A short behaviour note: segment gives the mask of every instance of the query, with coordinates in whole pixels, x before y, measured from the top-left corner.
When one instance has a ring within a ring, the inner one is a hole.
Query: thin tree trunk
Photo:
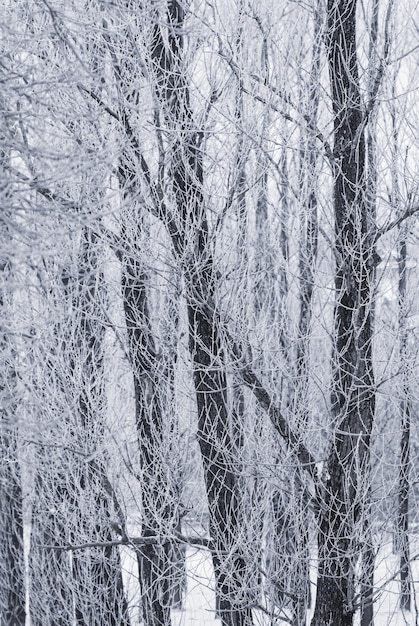
[[[373,594],[374,590],[374,576],[375,556],[372,538],[370,515],[365,515],[364,520],[364,532],[365,547],[361,556],[360,597],[361,606],[360,610],[361,616],[361,626],[374,626]],[[372,110],[367,131],[367,155],[366,200],[368,204],[368,216],[371,228],[375,227],[376,219],[377,171],[376,153],[377,127],[376,112]],[[370,36],[368,59],[369,67],[369,97],[372,98],[378,64],[378,51],[377,47],[378,33],[379,0],[373,0],[371,11]],[[375,314],[375,303],[371,302],[371,315],[373,321]],[[368,499],[371,503],[371,489],[369,485],[368,490]]]
[[[407,320],[408,305],[407,300],[408,296],[407,239],[408,230],[406,224],[400,224],[399,229],[398,256],[398,301],[401,383],[400,413],[401,419],[400,461],[399,472],[398,509],[397,515],[395,544],[400,556],[400,605],[402,609],[410,611],[412,598],[412,586],[410,566],[410,548],[409,535],[410,453],[411,418],[411,396],[408,379],[409,359]],[[393,150],[392,192],[392,203],[398,215],[402,211],[397,164],[399,156],[399,142],[396,118],[395,107],[392,106],[391,111]],[[395,94],[395,83],[393,83],[393,97]]]
[[[147,277],[141,262],[141,252],[133,245],[123,259],[122,282],[122,293],[128,337],[129,352],[134,378],[135,414],[140,455],[142,498],[142,536],[165,536],[172,530],[174,499],[167,496],[170,491],[170,478],[164,465],[163,442],[163,410],[159,385],[167,384],[157,358],[155,345],[151,330],[149,310],[146,291]],[[142,597],[142,607],[143,619],[146,626],[170,626],[170,606],[168,599],[169,546],[150,545],[138,549],[137,556]],[[124,241],[133,243],[133,237],[128,235],[124,226]],[[142,228],[137,221],[136,237]],[[131,219],[137,219],[131,214]]]
[[[26,613],[25,606],[25,578],[23,532],[23,504],[21,476],[17,445],[17,405],[16,401],[17,387],[17,379],[13,362],[15,358],[14,352],[7,334],[7,330],[4,326],[0,331],[0,359],[1,363],[0,382],[0,451],[1,455],[0,476],[0,586],[0,607],[1,623],[5,626],[24,626]],[[6,308],[4,300],[4,293],[0,293],[0,309],[3,321],[7,316]],[[6,263],[1,269],[3,282],[9,274]]]
[[[334,194],[336,267],[335,274],[336,303],[334,315],[335,335],[333,347],[333,373],[331,402],[334,433],[326,468],[319,522],[318,555],[319,561],[316,604],[312,626],[352,626],[355,609],[354,600],[356,580],[355,569],[360,551],[355,527],[369,512],[369,453],[370,437],[375,408],[375,398],[372,359],[372,332],[371,305],[374,276],[374,236],[368,216],[368,205],[366,201],[364,121],[361,106],[356,48],[356,0],[328,0],[328,57],[334,120]]]
[[[410,611],[412,597],[410,563],[409,527],[410,455],[411,407],[410,391],[407,379],[408,357],[406,319],[407,275],[407,241],[403,238],[399,245],[399,258],[398,262],[399,278],[399,285],[400,347],[402,374],[402,396],[400,404],[401,414],[401,431],[400,454],[399,483],[397,528],[398,548],[400,552],[400,605],[403,610]]]
[[[181,526],[177,508],[178,498],[175,485],[167,462],[164,458],[164,424],[165,412],[170,404],[167,400],[173,392],[173,366],[175,355],[169,364],[158,355],[152,331],[147,290],[148,276],[144,268],[140,246],[144,232],[144,218],[139,209],[137,201],[138,185],[138,173],[134,164],[138,160],[150,185],[150,175],[141,154],[139,140],[130,123],[130,109],[137,107],[139,95],[138,86],[131,85],[133,65],[126,55],[118,59],[119,49],[115,46],[116,34],[110,36],[105,22],[104,38],[110,49],[120,102],[119,115],[128,143],[122,154],[118,168],[118,176],[121,192],[126,206],[123,210],[121,232],[124,249],[118,253],[122,266],[122,295],[128,343],[128,353],[133,373],[135,408],[135,417],[139,448],[140,464],[142,536],[167,536]],[[170,611],[175,600],[171,585],[175,585],[177,589],[176,595],[179,602],[185,566],[180,563],[181,553],[177,545],[166,542],[161,546],[154,543],[137,549],[137,558],[142,599],[142,615],[145,626],[169,626],[171,622]],[[131,36],[128,31],[123,31],[128,42]],[[131,149],[136,154],[133,161]],[[127,8],[131,9],[131,3],[127,3]]]
[[[105,328],[101,320],[103,316],[102,307],[106,305],[104,298],[103,281],[95,236],[86,227],[82,234],[77,285],[74,300],[74,311],[79,313],[79,322],[75,330],[76,350],[74,370],[81,359],[83,379],[78,400],[78,410],[80,426],[81,446],[84,438],[92,446],[99,443],[104,435],[105,387],[104,356],[104,340]],[[72,559],[72,569],[76,588],[75,599],[76,623],[81,626],[107,625],[112,626],[129,626],[128,609],[123,587],[120,557],[118,547],[94,548],[89,556],[75,552]],[[86,498],[91,517],[84,521],[85,528],[93,540],[110,541],[114,538],[111,529],[111,501],[113,495],[109,490],[104,459],[99,456],[87,463],[80,473],[80,487],[82,491],[82,500]],[[79,504],[76,498],[74,504],[76,508]]]
[[[313,132],[308,128],[301,141],[300,173],[301,187],[300,239],[299,252],[300,287],[300,303],[295,373],[296,381],[293,393],[294,413],[300,416],[301,423],[300,428],[302,433],[307,426],[309,415],[309,379],[310,335],[312,323],[313,300],[318,246],[318,227],[317,204],[318,166],[319,156]],[[298,626],[305,622],[307,611],[311,604],[311,594],[309,565],[310,561],[308,504],[306,490],[297,488],[303,482],[301,468],[296,468],[296,490],[300,497],[298,502],[299,512],[296,525],[296,532],[299,542],[299,552],[302,556],[299,561],[300,583],[297,596],[295,614],[295,622]],[[306,104],[306,114],[310,119],[313,127],[317,126],[319,99],[322,18],[318,3],[314,15],[313,48]]]
[[[10,319],[12,312],[9,307],[7,282],[11,277],[13,269],[12,259],[7,256],[8,247],[12,248],[7,223],[14,218],[9,212],[12,205],[11,190],[6,169],[9,161],[10,151],[4,147],[10,145],[9,130],[6,125],[7,117],[3,114],[0,120],[0,178],[2,182],[2,213],[4,217],[0,224],[2,230],[0,244],[2,250],[0,260],[0,413],[0,504],[1,508],[0,519],[0,609],[4,626],[25,626],[25,580],[23,532],[23,501],[20,466],[18,456],[17,399],[16,351],[11,343],[6,320]],[[2,112],[7,112],[7,98],[1,95],[0,104]],[[0,70],[1,79],[4,72]]]

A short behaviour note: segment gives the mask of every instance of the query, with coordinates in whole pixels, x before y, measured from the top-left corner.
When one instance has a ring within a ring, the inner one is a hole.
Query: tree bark
[[[166,46],[160,24],[156,22],[154,29],[150,63],[156,82],[155,92],[172,136],[170,176],[176,207],[176,229],[169,228],[176,255],[182,267],[185,278],[189,331],[189,347],[193,363],[193,373],[198,413],[198,439],[203,464],[210,518],[210,532],[214,545],[213,558],[220,615],[223,626],[246,626],[252,622],[245,584],[246,565],[242,549],[238,546],[240,501],[238,479],[232,461],[233,447],[228,426],[227,381],[224,366],[224,355],[216,321],[209,318],[205,310],[206,303],[214,301],[216,277],[210,250],[208,226],[202,188],[203,180],[203,166],[199,143],[199,134],[193,130],[193,118],[189,100],[189,93],[182,58],[183,41],[182,34],[184,15],[180,2],[173,0],[168,2],[168,37]]]
[[[76,350],[74,368],[76,373],[78,362],[82,362],[83,378],[78,401],[81,438],[85,438],[92,447],[99,444],[104,434],[105,386],[104,357],[104,341],[105,327],[101,321],[103,317],[102,307],[106,305],[98,248],[95,237],[89,228],[84,228],[82,235],[77,282],[74,305],[75,312],[79,312],[80,320],[75,330]],[[95,548],[88,556],[77,552],[73,555],[72,569],[76,587],[75,602],[76,623],[81,626],[99,625],[120,626],[129,626],[128,608],[124,592],[119,552],[116,547]],[[80,473],[80,487],[84,492],[82,496],[88,500],[91,517],[83,523],[90,534],[109,542],[113,537],[111,526],[111,500],[115,498],[107,479],[104,459],[100,455],[86,465]],[[79,506],[76,497],[75,506]]]
[[[366,199],[364,122],[360,94],[356,47],[356,0],[328,0],[327,8],[328,24],[328,36],[327,43],[331,92],[334,116],[334,197],[336,266],[335,275],[336,302],[334,316],[335,335],[333,349],[333,374],[331,399],[333,439],[326,467],[319,517],[318,557],[319,561],[316,604],[312,626],[351,626],[356,608],[354,602],[356,580],[355,567],[362,548],[358,542],[357,529],[369,513],[369,447],[375,407],[375,398],[372,356],[372,325],[371,312],[374,275],[374,233],[371,228]]]
[[[170,477],[164,463],[163,436],[163,410],[160,387],[167,384],[156,354],[155,342],[152,335],[146,289],[147,279],[141,260],[141,252],[134,243],[135,239],[123,228],[125,241],[131,243],[128,253],[124,254],[122,274],[122,292],[128,338],[128,346],[134,379],[135,415],[140,456],[142,499],[142,536],[168,535],[175,528],[174,515],[175,499],[170,487]],[[146,545],[137,551],[137,556],[142,597],[142,610],[144,623],[148,626],[170,626],[170,604],[168,600],[168,580],[169,546]],[[140,230],[139,217],[137,222],[137,237]],[[131,215],[131,219],[136,220],[135,216]]]
[[[360,598],[361,626],[374,626],[374,612],[373,605],[375,557],[370,520],[365,517],[364,526],[365,549],[361,555]],[[366,192],[366,200],[368,204],[368,212],[371,228],[375,228],[376,220],[377,176],[377,117],[376,112],[372,111],[369,120],[366,145],[367,159]],[[369,98],[373,97],[378,61],[378,51],[377,47],[378,33],[379,0],[373,0],[371,9],[370,36],[368,57],[369,73],[369,82],[368,86]],[[375,316],[375,303],[371,303],[371,315],[373,321]],[[368,497],[371,501],[370,487]]]
[[[10,133],[7,123],[7,99],[3,94],[0,98],[0,106],[3,113],[0,120],[0,178],[2,182],[1,197],[2,208],[0,218],[1,241],[0,276],[0,359],[1,366],[0,375],[0,454],[2,459],[0,467],[0,610],[4,626],[24,626],[26,613],[25,606],[25,577],[23,531],[23,501],[20,463],[18,457],[18,423],[17,412],[18,406],[17,397],[16,350],[10,341],[11,337],[7,322],[12,314],[10,307],[10,288],[8,284],[13,272],[12,258],[8,258],[7,251],[8,246],[12,251],[12,244],[8,224],[14,220],[14,211],[9,212],[13,202],[7,168],[10,157]],[[5,80],[3,68],[0,72],[1,79]]]
[[[0,612],[4,626],[24,626],[26,613],[25,604],[25,579],[23,529],[23,501],[20,466],[17,447],[17,405],[16,400],[17,390],[16,385],[17,379],[13,363],[13,350],[7,335],[7,330],[3,327],[0,331],[0,360],[2,364],[0,375],[0,448],[2,458],[0,472],[0,500],[1,506],[0,525]],[[3,321],[7,314],[5,309],[4,294],[0,292],[0,309]],[[8,262],[0,270],[3,274],[2,281],[6,278]]]
[[[140,248],[144,230],[144,218],[137,203],[139,167],[150,185],[150,174],[140,148],[140,140],[130,122],[130,111],[137,106],[139,99],[138,85],[133,86],[135,68],[129,57],[121,52],[117,45],[118,39],[114,32],[110,37],[105,23],[104,38],[110,49],[119,100],[119,119],[128,143],[122,152],[118,168],[118,179],[125,206],[122,212],[121,237],[124,247],[118,254],[122,267],[122,296],[127,334],[129,359],[132,367],[135,405],[135,418],[139,449],[140,465],[142,536],[167,536],[179,528],[178,494],[167,462],[163,456],[168,452],[164,448],[165,413],[170,402],[165,402],[173,393],[173,367],[175,355],[171,355],[168,363],[158,356],[150,318],[148,291],[149,278],[144,268],[143,253]],[[150,544],[137,549],[137,558],[142,599],[142,615],[145,626],[169,626],[171,622],[170,611],[176,595],[179,604],[184,574],[183,566],[180,562],[182,554],[176,544],[166,543],[162,546]],[[121,49],[130,39],[130,32],[123,30],[127,41],[121,40]],[[131,11],[135,20],[134,6],[129,1],[125,7]]]
[[[400,554],[400,605],[403,610],[410,611],[412,597],[410,563],[409,527],[410,457],[411,411],[411,397],[407,378],[408,358],[408,338],[406,326],[407,271],[407,241],[403,238],[399,245],[399,257],[398,261],[399,279],[399,314],[400,336],[400,350],[402,374],[402,395],[400,403],[401,415],[401,430],[400,455],[398,508],[397,527],[397,541]]]

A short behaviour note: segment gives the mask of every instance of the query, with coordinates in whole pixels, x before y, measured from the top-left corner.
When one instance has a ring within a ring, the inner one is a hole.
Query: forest
[[[411,0],[1,0],[0,21],[0,624],[6,626],[409,626],[419,624],[419,496],[418,367],[419,297],[418,2]]]

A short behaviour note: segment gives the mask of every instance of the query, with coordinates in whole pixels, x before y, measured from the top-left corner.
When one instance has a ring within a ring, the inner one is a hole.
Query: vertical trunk
[[[290,256],[289,226],[291,213],[289,199],[289,174],[287,148],[284,147],[281,152],[280,160],[281,180],[279,218],[280,223],[279,244],[281,265],[278,270],[279,295],[280,317],[279,323],[280,331],[279,339],[283,357],[289,368],[292,369],[292,357],[290,325],[290,321],[288,313],[289,295],[289,275],[288,275]],[[289,402],[290,389],[286,390],[287,402]]]
[[[301,216],[299,258],[300,284],[300,304],[296,361],[297,361],[296,371],[298,387],[303,393],[307,390],[309,350],[308,345],[312,315],[312,303],[317,259],[318,239],[317,195],[318,162],[319,158],[314,133],[308,128],[301,140],[300,175],[301,201]],[[321,50],[321,13],[317,5],[314,16],[313,49],[306,105],[306,115],[310,117],[312,127],[317,127],[319,100],[319,94]],[[300,401],[298,392],[296,401]],[[307,421],[306,414],[303,422]]]
[[[83,380],[78,397],[78,408],[80,447],[88,445],[91,449],[99,445],[104,433],[105,403],[104,342],[105,327],[101,321],[104,302],[103,276],[100,270],[100,261],[93,233],[86,227],[83,231],[78,261],[79,266],[74,304],[75,317],[80,319],[73,335],[77,351],[71,367],[75,376],[81,362]],[[72,570],[76,589],[75,600],[76,623],[81,626],[129,626],[126,597],[124,593],[119,552],[117,547],[98,547],[85,554],[76,551],[72,558]],[[73,496],[75,506],[84,506],[86,519],[80,524],[93,540],[109,542],[114,538],[110,525],[113,494],[106,476],[106,466],[103,458],[99,455],[85,465],[80,472],[81,503]],[[78,529],[75,528],[74,539],[76,543]]]
[[[399,278],[399,315],[400,337],[400,348],[402,375],[402,390],[400,406],[401,412],[401,432],[400,455],[399,482],[398,507],[397,529],[398,547],[400,554],[400,607],[410,612],[412,591],[411,589],[409,531],[409,494],[410,484],[409,480],[410,468],[411,399],[407,377],[408,359],[406,317],[407,278],[407,244],[404,237],[399,245],[399,258],[398,262]]]
[[[246,569],[244,557],[238,544],[239,530],[239,490],[238,479],[232,463],[232,443],[230,439],[226,375],[223,365],[223,352],[215,321],[207,305],[214,302],[216,280],[210,248],[202,187],[203,179],[203,167],[198,136],[193,130],[192,113],[189,102],[189,91],[182,62],[182,32],[184,16],[182,6],[175,0],[168,2],[168,40],[166,45],[160,24],[156,22],[151,50],[151,68],[156,77],[156,94],[171,134],[171,184],[177,209],[176,220],[178,225],[176,231],[171,230],[175,251],[184,271],[187,293],[187,306],[189,326],[189,347],[193,362],[193,374],[198,410],[198,438],[203,464],[210,518],[210,532],[214,544],[213,559],[221,619],[224,626],[243,626],[252,623],[244,581]]]
[[[408,295],[407,284],[407,241],[408,227],[402,223],[399,228],[398,257],[398,302],[401,382],[400,412],[401,416],[401,433],[398,501],[398,508],[396,524],[396,548],[400,555],[400,605],[402,609],[409,611],[411,607],[412,593],[412,586],[409,555],[410,551],[409,536],[409,504],[410,444],[411,418],[411,397],[408,380],[409,358],[407,320],[408,304],[407,299]],[[399,143],[395,107],[391,108],[393,152],[392,191],[392,203],[398,215],[402,210],[397,166],[399,157]],[[395,86],[393,82],[393,97],[395,94]]]
[[[17,379],[13,363],[15,356],[7,331],[4,326],[0,331],[0,359],[1,363],[0,382],[0,451],[2,457],[0,472],[0,500],[1,506],[0,525],[0,612],[4,626],[25,626],[25,594],[23,536],[23,504],[21,478],[17,447],[17,419],[16,415],[17,407],[16,397],[17,393]],[[3,321],[7,318],[5,296],[2,289],[0,293],[0,309]],[[1,281],[6,281],[10,270],[9,263],[3,262]]]
[[[336,263],[335,278],[336,300],[334,316],[335,334],[333,349],[333,372],[331,403],[334,435],[327,463],[322,506],[320,511],[318,549],[319,562],[316,605],[312,626],[349,626],[353,623],[355,586],[355,569],[361,549],[357,529],[369,515],[369,445],[375,407],[375,400],[372,358],[372,331],[371,306],[374,275],[374,236],[368,216],[365,187],[365,158],[364,123],[361,106],[356,48],[356,0],[328,0],[328,57],[334,120],[334,195]]]
[[[308,411],[310,340],[318,244],[317,185],[319,156],[314,135],[311,129],[307,129],[301,139],[300,174],[301,201],[300,218],[299,272],[300,284],[300,301],[295,373],[296,381],[293,393],[293,405],[294,413],[299,416],[301,432],[305,429],[308,421]],[[300,496],[298,502],[298,514],[296,524],[296,534],[299,552],[302,556],[298,565],[300,581],[295,606],[295,623],[299,625],[305,622],[307,611],[311,603],[310,579],[309,564],[310,560],[309,543],[309,520],[307,516],[308,506],[306,490],[297,487],[301,482],[301,470],[296,469],[296,493]],[[312,127],[316,127],[318,117],[321,50],[321,35],[322,19],[319,3],[314,11],[313,47],[311,65],[306,101],[306,115],[310,118]]]
[[[140,455],[140,462],[142,481],[142,536],[163,536],[171,533],[174,500],[170,496],[170,478],[164,465],[163,436],[163,409],[159,385],[166,384],[156,353],[155,345],[151,330],[146,290],[147,278],[141,260],[141,251],[136,247],[135,240],[141,228],[138,220],[136,235],[129,234],[124,226],[124,241],[131,242],[128,253],[123,256],[122,291],[128,338],[129,353],[134,377],[135,414]],[[142,607],[143,619],[146,626],[170,626],[170,606],[168,600],[168,546],[153,545],[144,545],[137,553],[142,599]]]
[[[45,546],[65,544],[69,543],[70,537],[66,525],[54,506],[62,506],[63,502],[67,500],[65,476],[54,467],[54,483],[51,485],[51,461],[47,464],[44,459],[51,457],[51,450],[40,446],[37,448],[38,468],[34,483],[34,490],[37,496],[32,509],[31,540],[29,559],[30,595],[30,614],[31,626],[42,626],[46,624],[53,626],[65,626],[74,623],[74,617],[71,563],[69,554],[62,550],[48,550]]]
[[[210,533],[214,543],[213,560],[219,598],[220,617],[224,626],[244,626],[251,623],[251,613],[247,606],[247,591],[241,584],[246,572],[244,557],[237,543],[239,535],[239,509],[238,480],[231,466],[231,443],[228,428],[228,419],[226,389],[226,376],[219,364],[222,358],[220,342],[215,329],[197,305],[190,303],[188,309],[190,332],[190,348],[194,361],[194,379],[197,398],[198,414],[198,439],[203,462],[210,517]],[[204,297],[212,296],[212,286],[208,285],[208,289],[199,296]]]
[[[2,182],[1,196],[2,212],[0,219],[0,228],[2,235],[0,242],[2,252],[0,259],[0,359],[1,366],[0,377],[0,452],[1,456],[0,475],[0,610],[4,626],[25,626],[25,594],[23,536],[23,505],[21,477],[17,448],[17,378],[14,364],[16,355],[10,340],[6,321],[12,312],[8,310],[7,282],[12,272],[11,259],[7,257],[7,247],[11,246],[9,229],[6,225],[13,218],[9,213],[11,201],[11,188],[9,187],[6,167],[10,156],[9,151],[3,148],[8,142],[9,130],[6,126],[6,116],[2,115],[0,122],[0,178]],[[0,96],[0,107],[3,112],[7,111],[7,101],[5,97]]]
[[[151,326],[148,296],[147,292],[148,276],[145,270],[140,246],[144,233],[144,220],[136,201],[138,190],[138,173],[134,165],[137,158],[144,170],[145,162],[140,151],[140,144],[135,130],[131,125],[130,111],[138,105],[139,96],[138,84],[134,86],[136,68],[127,55],[118,58],[122,51],[114,44],[117,38],[115,34],[110,38],[106,27],[104,35],[111,52],[120,103],[119,112],[128,145],[122,153],[118,169],[118,177],[123,200],[127,207],[123,209],[121,232],[125,250],[121,253],[122,273],[122,295],[128,343],[128,352],[133,374],[135,406],[135,417],[139,448],[142,508],[142,536],[168,536],[179,527],[180,522],[176,506],[178,498],[168,464],[163,457],[169,451],[164,449],[164,417],[170,403],[165,401],[173,391],[173,370],[174,354],[170,363],[165,362],[157,353]],[[142,615],[145,626],[167,626],[171,623],[170,608],[175,600],[171,588],[175,584],[179,601],[184,569],[180,563],[181,553],[177,545],[165,542],[162,546],[157,543],[145,545],[137,549],[137,558],[142,599]],[[122,30],[129,42],[131,37],[130,33]],[[146,172],[147,183],[150,183],[150,173]],[[126,8],[131,9],[133,3],[127,2]],[[134,162],[131,150],[135,153]]]
[[[2,437],[1,444],[2,455],[4,460],[1,475],[1,486],[0,495],[2,508],[0,537],[2,548],[0,573],[1,577],[1,589],[0,610],[4,626],[25,626],[25,593],[23,547],[22,496],[19,471],[17,466],[15,437],[12,433],[9,437]],[[3,421],[2,428],[8,430]]]
[[[361,615],[361,626],[373,626],[374,622],[373,601],[375,557],[369,518],[365,517],[364,527],[365,547],[362,556],[360,583]],[[375,110],[370,117],[367,133],[367,155],[366,200],[368,204],[368,216],[370,227],[374,228],[376,221],[377,168],[376,157],[377,124]],[[369,71],[368,89],[370,99],[372,95],[376,78],[375,74],[378,66],[378,52],[377,48],[378,32],[379,0],[373,0],[371,10],[370,35],[368,59]],[[375,311],[374,303],[371,303],[371,316],[374,317]],[[368,496],[371,501],[370,486]]]

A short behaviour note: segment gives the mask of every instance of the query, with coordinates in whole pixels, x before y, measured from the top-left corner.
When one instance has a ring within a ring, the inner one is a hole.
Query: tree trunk
[[[25,576],[23,538],[23,504],[21,476],[17,447],[16,386],[16,375],[12,361],[14,360],[13,351],[8,338],[6,329],[2,327],[0,342],[0,360],[2,364],[0,376],[0,450],[2,458],[0,472],[0,500],[1,506],[0,527],[0,613],[2,617],[1,622],[5,626],[24,626],[26,613],[25,606]],[[6,316],[4,298],[4,294],[0,292],[0,309],[3,321]],[[7,273],[4,266],[2,272]]]
[[[142,536],[167,536],[174,528],[175,524],[173,520],[175,500],[170,495],[170,477],[164,463],[163,436],[163,410],[159,386],[167,384],[157,357],[151,330],[146,290],[147,279],[141,261],[141,252],[133,245],[123,259],[122,292],[128,338],[129,353],[134,377],[135,413],[140,455],[142,498]],[[153,545],[146,545],[137,551],[137,556],[142,597],[142,607],[143,619],[146,626],[170,626],[170,605],[168,601],[168,566],[170,557],[168,546]],[[125,242],[133,242],[134,238],[128,235],[124,226]]]
[[[246,586],[242,584],[246,573],[246,565],[241,548],[237,545],[240,534],[239,495],[238,479],[231,460],[233,449],[228,426],[227,381],[223,362],[224,357],[216,323],[208,312],[206,304],[215,300],[215,273],[209,244],[208,227],[202,188],[203,178],[202,155],[199,148],[200,136],[193,129],[192,113],[189,102],[189,91],[182,59],[183,41],[182,34],[184,15],[180,2],[172,0],[168,4],[168,44],[164,39],[161,27],[157,20],[154,28],[150,64],[156,80],[155,91],[172,136],[171,147],[171,184],[177,209],[176,220],[169,227],[176,255],[183,269],[185,278],[189,329],[189,347],[193,362],[193,374],[198,410],[198,438],[203,464],[210,518],[210,533],[214,545],[213,560],[221,620],[224,626],[244,626],[252,623]]]
[[[406,325],[407,271],[407,241],[403,238],[399,245],[399,257],[398,261],[399,279],[399,314],[400,336],[400,351],[402,374],[402,395],[400,404],[401,412],[401,431],[400,454],[399,483],[397,528],[398,551],[400,551],[400,605],[402,609],[410,611],[412,594],[411,585],[410,560],[409,531],[410,452],[411,410],[411,397],[407,378],[408,360],[408,339]]]
[[[7,100],[5,96],[0,96],[0,106],[3,113],[0,120],[0,159],[1,201],[2,205],[0,223],[1,236],[0,279],[0,451],[1,458],[0,473],[0,608],[3,626],[25,626],[25,579],[23,529],[23,501],[20,465],[18,457],[17,440],[18,435],[17,400],[16,350],[10,341],[12,328],[8,328],[7,322],[12,314],[9,301],[10,295],[8,281],[12,276],[13,269],[12,260],[7,254],[8,246],[12,252],[12,243],[8,225],[13,222],[15,211],[10,212],[13,203],[7,167],[9,163],[10,149],[4,147],[10,145],[10,131],[6,124]],[[0,79],[5,80],[3,70],[0,70]]]
[[[164,449],[164,418],[171,401],[165,402],[173,393],[173,375],[174,353],[166,363],[157,353],[151,324],[147,290],[148,276],[145,271],[140,248],[144,229],[144,218],[137,203],[138,185],[138,165],[142,167],[148,184],[150,184],[150,174],[141,153],[139,139],[130,123],[130,111],[137,106],[139,96],[138,85],[133,86],[133,66],[126,54],[118,58],[121,51],[114,44],[117,37],[114,32],[111,39],[105,27],[105,40],[110,47],[120,103],[119,114],[128,144],[122,153],[118,169],[118,176],[122,197],[127,206],[123,209],[121,232],[124,249],[118,253],[122,266],[122,295],[128,343],[128,353],[133,373],[135,408],[135,417],[139,448],[140,466],[142,530],[142,536],[168,536],[179,528],[178,496],[168,463],[164,456],[169,451]],[[161,546],[155,543],[137,549],[137,558],[142,599],[142,615],[145,626],[170,626],[170,609],[175,600],[171,589],[176,588],[179,602],[185,571],[179,561],[182,553],[177,545],[166,542]],[[123,29],[128,41],[131,35]],[[127,2],[127,8],[131,10],[131,4]],[[178,316],[177,308],[174,315]]]
[[[371,310],[374,276],[374,236],[369,219],[365,187],[365,155],[364,122],[361,106],[356,48],[356,0],[328,0],[328,59],[334,119],[334,194],[336,267],[335,274],[336,303],[334,315],[335,335],[333,347],[333,373],[331,403],[332,411],[333,440],[326,467],[319,518],[318,556],[319,561],[316,604],[312,626],[351,626],[356,608],[354,602],[356,580],[355,571],[358,558],[363,549],[358,542],[357,529],[369,513],[369,446],[375,407],[375,398],[372,359],[372,329]]]
[[[362,556],[360,583],[361,621],[361,626],[374,626],[373,596],[374,588],[374,574],[375,558],[370,520],[365,516],[364,521],[364,529],[365,547]],[[371,228],[375,228],[376,220],[377,172],[377,117],[376,112],[372,110],[367,131],[367,164],[366,187],[366,200],[369,206],[368,213]],[[377,69],[379,64],[377,44],[378,36],[379,0],[373,0],[371,9],[370,36],[368,57],[369,75],[369,82],[368,86],[369,98],[373,97]],[[375,316],[375,303],[371,302],[371,315],[373,321]],[[369,487],[368,498],[371,502],[371,491]]]

